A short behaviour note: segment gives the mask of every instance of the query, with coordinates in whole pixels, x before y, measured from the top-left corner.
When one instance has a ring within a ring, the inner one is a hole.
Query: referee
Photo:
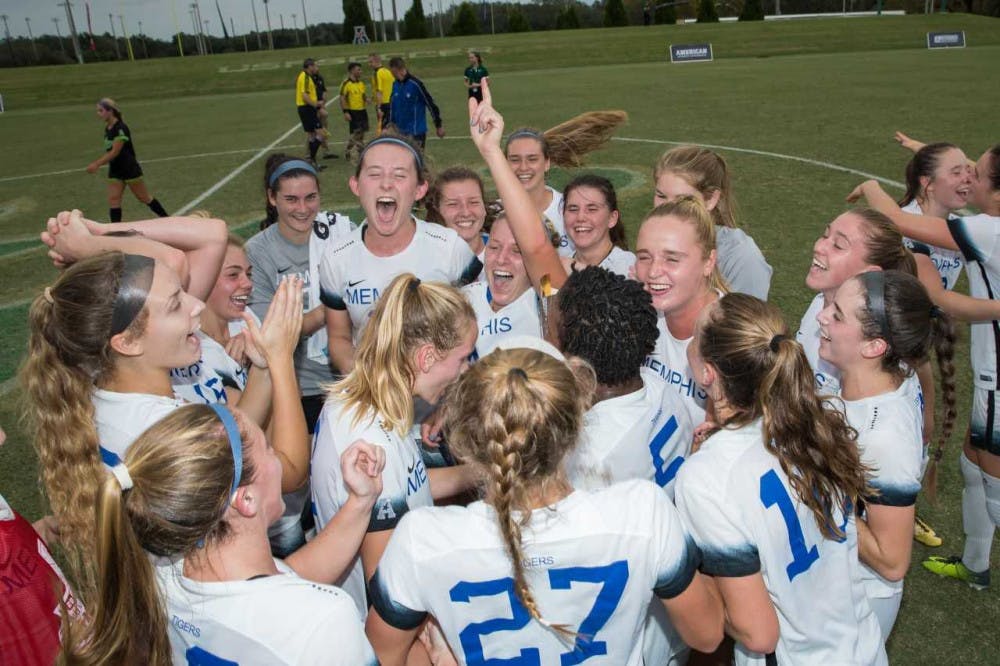
[[[321,144],[320,134],[322,130],[317,110],[323,106],[319,99],[313,77],[319,71],[314,59],[308,58],[303,61],[303,70],[299,73],[296,84],[295,100],[299,116],[303,129],[307,136],[309,159],[318,171],[326,167],[316,162],[316,156]]]

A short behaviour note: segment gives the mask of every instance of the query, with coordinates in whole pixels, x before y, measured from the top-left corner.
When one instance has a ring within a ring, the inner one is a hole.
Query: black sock
[[[311,160],[315,161],[316,156],[318,151],[321,144],[319,140],[314,139],[309,142],[309,151]]]
[[[151,201],[146,204],[157,216],[161,217],[165,217],[169,216],[167,212],[159,201],[154,197]]]
[[[115,208],[110,208],[110,222],[120,222],[122,219],[122,207],[117,207]]]

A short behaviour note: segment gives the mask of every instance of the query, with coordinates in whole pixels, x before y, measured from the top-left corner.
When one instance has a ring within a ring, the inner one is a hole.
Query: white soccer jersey
[[[631,481],[593,492],[577,491],[551,506],[534,510],[523,532],[523,568],[543,618],[578,633],[574,646],[533,620],[515,595],[511,568],[492,507],[480,501],[466,507],[439,507],[415,510],[402,521],[387,546],[371,584],[373,607],[386,622],[398,628],[415,628],[429,612],[437,619],[460,664],[510,663],[539,664],[613,664],[635,666],[641,664],[642,628],[653,593],[668,600],[687,590],[695,573],[697,556],[670,501],[659,487],[644,481]]]
[[[869,504],[905,507],[914,505],[921,487],[924,453],[922,433],[923,427],[923,397],[916,375],[907,377],[895,391],[855,401],[843,401],[847,421],[857,432],[862,462],[872,469],[868,483],[879,493],[864,500]],[[889,581],[867,566],[863,565],[866,592],[870,598],[885,598],[902,593],[903,581]]]
[[[575,246],[565,230],[563,214],[563,197],[562,193],[547,185],[546,188],[552,195],[552,199],[549,205],[543,213],[543,221],[547,227],[551,226],[551,230],[555,231],[559,238],[557,251],[562,256],[572,257],[575,252]]]
[[[604,260],[600,262],[599,266],[611,272],[622,276],[628,278],[630,269],[633,269],[636,261],[636,257],[634,253],[623,249],[617,246],[613,246],[612,250]]]
[[[1000,294],[1000,217],[981,214],[974,216],[957,218],[948,221],[949,230],[968,263],[968,274],[971,296],[983,299],[997,299]],[[1000,381],[997,374],[997,350],[1000,346],[1000,321],[971,323],[971,362],[973,370],[973,382],[976,387],[994,391],[1000,389]]]
[[[433,505],[426,467],[422,459],[417,442],[410,436],[403,437],[388,428],[379,417],[367,414],[353,425],[354,410],[345,410],[342,402],[334,397],[329,397],[321,413],[315,431],[311,464],[311,488],[317,530],[321,530],[330,521],[349,497],[341,472],[340,457],[354,441],[361,439],[385,449],[386,463],[382,473],[383,489],[372,510],[368,531],[373,532],[394,529],[405,513],[417,507]],[[365,582],[360,555],[340,585],[355,601],[363,618],[366,614],[368,604],[365,592]]]
[[[465,284],[473,281],[481,270],[482,266],[465,241],[452,230],[442,226],[415,219],[416,231],[409,245],[398,254],[387,257],[376,256],[367,249],[363,241],[367,228],[366,222],[325,253],[320,266],[320,298],[327,307],[338,310],[347,310],[352,322],[353,340],[356,345],[380,295],[397,275],[409,272],[424,280],[458,284]]]
[[[693,338],[679,340],[673,337],[668,328],[665,319],[661,313],[657,322],[659,334],[653,353],[647,356],[643,366],[652,370],[669,385],[675,387],[684,400],[692,425],[696,427],[705,421],[705,411],[708,394],[704,387],[695,381],[687,356],[687,348]]]
[[[503,339],[514,336],[525,335],[542,337],[542,332],[538,301],[535,291],[529,287],[522,295],[498,311],[492,309],[492,295],[487,282],[475,282],[466,286],[462,290],[470,302],[476,314],[478,335],[475,351],[475,358],[481,358],[494,350]]]
[[[803,348],[810,365],[815,375],[817,392],[823,395],[839,395],[840,389],[840,370],[819,356],[820,336],[820,327],[817,317],[824,307],[823,294],[817,294],[814,298],[802,319],[795,338]]]
[[[129,446],[147,429],[169,413],[186,404],[184,400],[176,396],[171,398],[149,394],[116,392],[95,388],[91,398],[95,409],[94,420],[97,431],[102,461],[107,467],[112,467],[120,462]]]
[[[644,386],[636,392],[598,402],[585,414],[583,433],[577,446],[569,455],[566,466],[571,484],[578,489],[599,489],[623,480],[643,479],[657,483],[672,495],[673,480],[690,449],[694,430],[684,400],[647,367],[640,370]]]
[[[189,402],[199,404],[228,403],[226,389],[244,390],[247,382],[247,370],[237,361],[227,354],[224,347],[200,330],[197,334],[201,343],[201,357],[192,365],[182,368],[174,368],[170,373],[172,387],[177,395]]]
[[[964,263],[961,251],[948,249],[930,245],[904,237],[904,245],[913,252],[928,255],[941,277],[944,288],[950,290],[954,288],[961,274]],[[925,215],[917,202],[913,200],[901,209],[905,212],[920,215]],[[949,215],[949,219],[956,217]]]
[[[366,666],[377,664],[374,653],[364,633],[360,618],[348,595],[336,587],[314,583],[300,578],[280,560],[274,560],[281,574],[248,580],[213,582],[196,581],[183,576],[183,559],[173,563],[160,558],[156,567],[157,580],[166,601],[169,627],[168,632],[175,664],[263,666],[313,664],[317,665]]]
[[[719,270],[731,291],[748,294],[767,301],[773,271],[753,239],[740,229],[731,227],[716,226],[717,253]]]
[[[678,510],[702,554],[702,572],[713,576],[740,577],[761,573],[779,619],[779,641],[776,649],[777,663],[816,666],[888,664],[877,620],[866,598],[858,556],[857,535],[852,509],[836,511],[834,519],[846,533],[844,541],[824,538],[810,510],[798,498],[775,456],[763,447],[760,419],[740,429],[717,431],[679,469],[675,491]]]

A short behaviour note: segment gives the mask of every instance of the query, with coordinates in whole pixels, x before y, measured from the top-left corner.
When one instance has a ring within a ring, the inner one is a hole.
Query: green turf
[[[437,52],[469,47],[486,48],[498,105],[511,129],[525,124],[545,128],[587,109],[624,108],[631,117],[609,148],[592,156],[591,166],[616,182],[629,236],[651,201],[650,166],[668,142],[690,141],[718,145],[731,166],[742,221],[776,269],[771,294],[795,327],[811,296],[802,284],[814,241],[824,224],[845,208],[843,198],[862,177],[789,158],[799,156],[901,181],[907,154],[891,141],[893,129],[904,129],[919,138],[953,140],[975,157],[998,139],[996,65],[1000,60],[1000,20],[964,15],[658,27],[454,38],[393,45],[392,53]],[[6,387],[24,347],[26,302],[56,275],[29,241],[56,210],[78,207],[99,219],[107,216],[103,177],[87,175],[82,168],[101,153],[101,128],[93,113],[93,101],[105,94],[120,99],[152,191],[172,211],[188,203],[297,124],[291,96],[292,80],[305,50],[160,61],[0,71],[0,89],[11,109],[0,118],[0,260],[0,325],[7,334],[0,350],[0,387]],[[894,664],[993,663],[995,623],[1000,614],[997,590],[977,594],[961,585],[936,580],[918,566],[927,549],[916,546],[901,614],[889,650]],[[463,56],[413,57],[413,71],[424,77],[442,107],[449,140],[429,142],[430,159],[437,168],[463,162],[482,168],[465,132]],[[960,480],[955,459],[969,404],[968,353],[964,341],[959,350],[959,423],[942,474],[941,500],[937,506],[920,505],[920,513],[946,538],[945,553],[957,552],[961,545]],[[14,392],[0,398],[0,421],[13,436],[0,455],[0,490],[28,515],[36,518],[42,509],[29,445],[15,423]],[[248,232],[263,213],[260,160],[199,205]],[[346,186],[350,166],[337,159],[321,177],[325,206],[357,216],[358,208]],[[668,42],[712,41],[717,59],[714,63],[671,65],[664,60]],[[943,53],[923,49],[925,31],[965,29],[970,47]],[[331,59],[366,50],[339,47],[314,50],[315,55]],[[145,217],[145,209],[126,193],[125,219]],[[302,152],[300,130],[278,143]],[[342,65],[324,64],[327,82],[336,83]],[[558,187],[576,172],[553,170],[550,181]],[[243,65],[276,68],[224,74]],[[334,115],[335,139],[347,131]],[[785,156],[752,154],[733,149],[757,150]],[[72,173],[22,178],[74,169]]]

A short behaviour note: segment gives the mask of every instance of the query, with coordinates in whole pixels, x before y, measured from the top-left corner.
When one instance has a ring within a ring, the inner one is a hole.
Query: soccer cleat
[[[938,556],[932,556],[922,563],[924,568],[940,576],[950,577],[965,582],[975,590],[984,590],[990,586],[990,573],[989,569],[982,572],[975,572],[967,568],[962,562],[959,556],[942,557]]]
[[[915,516],[914,527],[914,539],[918,542],[929,547],[938,547],[942,545],[943,541],[928,524],[918,517]]]

